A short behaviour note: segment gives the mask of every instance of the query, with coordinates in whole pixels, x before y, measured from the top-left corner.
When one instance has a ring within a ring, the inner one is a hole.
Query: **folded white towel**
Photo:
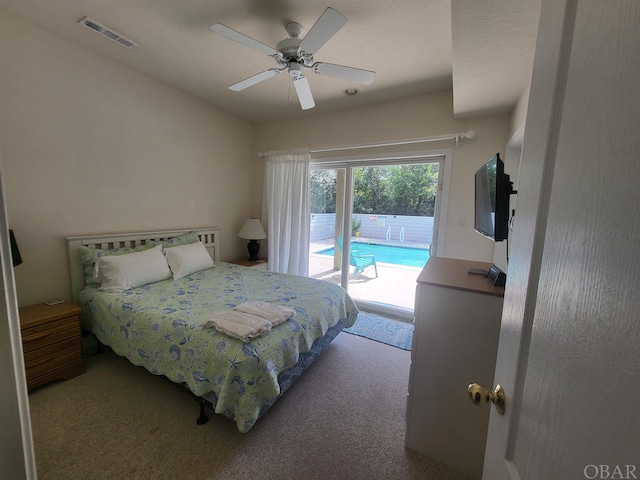
[[[273,304],[263,301],[248,301],[235,306],[234,310],[245,313],[258,316],[265,319],[271,323],[273,327],[274,327],[284,322],[295,315],[295,311],[291,308]]]
[[[202,325],[205,327],[214,327],[220,332],[241,340],[246,343],[252,338],[262,335],[271,330],[271,323],[263,318],[242,312],[230,310],[231,311],[223,311],[215,313]]]

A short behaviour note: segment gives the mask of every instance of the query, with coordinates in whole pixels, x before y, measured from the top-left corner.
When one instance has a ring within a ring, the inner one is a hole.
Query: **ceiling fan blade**
[[[372,83],[375,77],[375,72],[351,67],[319,62],[313,65],[313,71],[318,74],[339,78],[368,85]]]
[[[293,83],[302,109],[305,110],[315,107],[315,104],[310,88],[307,78],[303,75],[299,75],[294,78]]]
[[[230,28],[222,24],[214,24],[209,27],[209,30],[236,42],[270,56],[280,56],[281,54],[277,50]]]
[[[282,70],[275,68],[260,73],[248,78],[228,87],[231,90],[236,91],[240,91],[252,86],[258,83],[278,75]]]
[[[347,18],[333,8],[328,7],[319,18],[304,38],[300,44],[300,49],[306,53],[313,55],[332,37],[347,23]]]

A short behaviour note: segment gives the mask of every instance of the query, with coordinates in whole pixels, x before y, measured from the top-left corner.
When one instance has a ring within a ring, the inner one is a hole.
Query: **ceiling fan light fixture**
[[[303,66],[303,65],[293,62],[291,62],[288,66],[288,70],[290,75],[295,78],[302,74]]]
[[[358,94],[360,92],[359,89],[355,88],[348,88],[343,91],[344,95],[349,96],[354,96]]]

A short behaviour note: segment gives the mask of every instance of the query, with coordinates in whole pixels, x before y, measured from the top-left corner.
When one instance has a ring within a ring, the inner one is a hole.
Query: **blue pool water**
[[[422,249],[399,246],[352,242],[352,252],[363,254],[374,254],[377,262],[388,263],[423,268],[429,258],[429,251],[426,249]],[[315,253],[330,256],[334,256],[334,248],[329,248]]]

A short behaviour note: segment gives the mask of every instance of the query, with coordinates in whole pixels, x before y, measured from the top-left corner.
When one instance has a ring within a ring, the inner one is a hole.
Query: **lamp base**
[[[248,260],[251,261],[258,261],[259,257],[258,258],[258,254],[260,247],[259,243],[255,240],[250,240],[247,246],[248,252],[249,252],[249,256]]]

